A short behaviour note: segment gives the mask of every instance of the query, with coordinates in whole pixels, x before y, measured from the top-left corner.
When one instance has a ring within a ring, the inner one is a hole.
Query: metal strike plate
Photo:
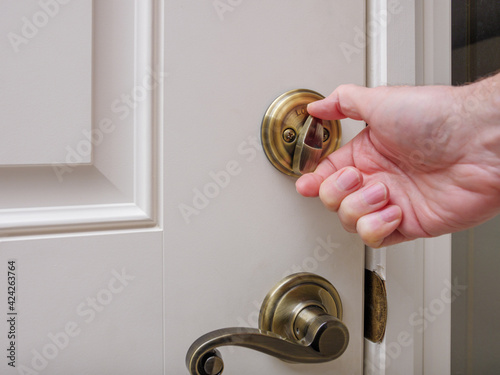
[[[373,271],[365,270],[365,303],[364,326],[364,334],[365,338],[373,342],[381,342],[385,334],[387,322],[387,294],[384,280]]]
[[[306,89],[295,89],[287,92],[277,97],[268,108],[262,121],[261,128],[261,137],[264,150],[269,161],[281,172],[291,176],[299,177],[301,174],[294,165],[294,158],[302,129],[310,116],[307,112],[307,104],[325,98],[322,95],[314,91]],[[339,120],[318,120],[322,122],[323,132],[323,141],[320,161],[339,147],[341,139],[341,125]]]

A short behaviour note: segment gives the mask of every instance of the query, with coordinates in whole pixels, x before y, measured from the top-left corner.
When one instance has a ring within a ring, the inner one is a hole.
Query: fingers
[[[388,242],[388,237],[392,236],[401,223],[402,217],[402,212],[400,207],[395,205],[388,205],[389,199],[389,191],[385,185],[380,182],[376,182],[353,192],[347,195],[340,203],[338,207],[338,216],[343,226],[347,231],[358,234],[366,245],[375,248],[379,247],[383,244]]]
[[[350,167],[355,173],[357,177],[354,177],[351,173],[352,178],[361,183],[362,181],[362,175],[356,168],[352,167],[353,163],[352,154],[352,144],[358,137],[362,137],[367,129],[365,129],[347,144],[342,147],[322,160],[314,172],[301,176],[296,182],[296,190],[302,195],[308,197],[317,197],[319,194],[321,185],[326,179],[330,178],[330,181],[336,181],[337,177],[339,177],[345,169]],[[344,188],[349,183],[345,179],[351,174],[349,174],[343,176],[340,182]],[[340,189],[341,199],[345,196],[345,190],[342,190],[341,185],[337,185]]]
[[[329,181],[335,181],[341,175],[345,169],[338,170],[329,157],[321,162],[313,173],[309,173],[301,176],[296,182],[296,190],[302,195],[306,197],[317,197],[319,194],[321,185],[325,180],[329,178]],[[356,168],[350,168],[352,169],[351,173],[347,173],[341,180],[344,185],[348,184],[347,178],[350,176],[357,181],[361,183],[362,175]],[[342,196],[346,196],[341,190]]]
[[[401,234],[397,230],[402,220],[402,209],[398,206],[389,204],[390,199],[388,187],[380,182],[363,185],[363,176],[359,170],[354,168],[352,142],[338,150],[323,161],[314,172],[301,177],[296,184],[297,191],[304,196],[311,197],[319,196],[326,208],[337,213],[342,224],[347,231],[359,234],[367,246],[378,247],[402,241]],[[323,119],[334,120],[348,117],[357,120],[363,120],[368,123],[383,99],[389,94],[385,88],[371,89],[354,85],[341,85],[327,98],[309,104],[307,110],[310,115]],[[361,139],[367,135],[366,129],[355,138]]]
[[[402,212],[400,207],[395,205],[388,205],[390,196],[387,186],[380,181],[363,186],[363,177],[360,171],[353,167],[345,167],[324,178],[323,170],[303,176],[297,183],[297,191],[306,196],[319,196],[326,208],[337,213],[344,228],[349,232],[358,233],[366,245],[376,248],[394,241],[397,234],[396,231],[402,221]],[[334,167],[325,165],[325,169]]]
[[[375,248],[392,243],[394,243],[393,238],[400,233],[395,232],[402,220],[402,212],[400,206],[390,205],[378,211],[360,217],[356,224],[356,231],[366,245]],[[388,239],[392,239],[392,241],[388,241]]]
[[[358,220],[363,216],[374,212],[381,209],[386,206],[389,200],[389,193],[387,188],[382,182],[377,182],[350,194],[343,200],[338,210],[339,217],[345,229],[350,232],[356,232]]]
[[[324,205],[331,211],[338,211],[341,204],[345,197],[346,197],[360,187],[362,182],[362,176],[359,170],[353,167],[346,167],[331,175],[323,181],[319,188],[319,196]]]
[[[298,193],[305,197],[317,197],[319,193],[319,189],[321,184],[324,180],[320,175],[313,173],[309,173],[300,177],[296,182],[296,189]]]
[[[331,94],[327,98],[309,104],[307,108],[308,113],[313,116],[328,120],[341,119],[348,117],[357,120],[363,120],[368,122],[368,117],[378,102],[379,98],[374,89],[367,88],[355,85],[341,85]]]

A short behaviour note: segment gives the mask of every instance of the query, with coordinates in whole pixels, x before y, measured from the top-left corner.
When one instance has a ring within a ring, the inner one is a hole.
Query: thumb
[[[327,120],[332,120],[348,118],[367,121],[367,114],[370,113],[370,109],[373,105],[373,89],[350,84],[339,86],[334,92],[324,99],[310,103],[307,107],[307,111],[312,116]]]

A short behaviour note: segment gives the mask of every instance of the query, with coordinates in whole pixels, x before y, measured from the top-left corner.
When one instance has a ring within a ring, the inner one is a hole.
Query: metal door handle
[[[217,347],[232,345],[253,349],[289,362],[302,363],[317,363],[330,361],[339,357],[346,350],[349,339],[348,329],[342,321],[342,305],[338,291],[325,279],[312,273],[299,273],[286,277],[270,291],[262,303],[259,319],[259,329],[249,328],[229,328],[213,331],[198,338],[189,348],[186,358],[186,363],[191,375],[217,375],[222,373],[224,365]]]

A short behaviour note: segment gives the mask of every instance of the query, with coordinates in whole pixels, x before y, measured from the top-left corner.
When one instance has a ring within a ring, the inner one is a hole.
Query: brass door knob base
[[[285,278],[269,292],[261,306],[259,321],[259,329],[238,327],[221,329],[207,333],[196,340],[189,349],[186,358],[186,365],[192,375],[218,375],[222,373],[224,365],[217,347],[232,345],[245,347],[256,350],[288,362],[301,363],[317,363],[330,361],[339,357],[346,350],[349,339],[348,329],[342,322],[342,305],[338,292],[326,279],[312,273],[298,273]]]
[[[319,309],[324,313],[336,318],[342,320],[343,312],[341,300],[337,290],[325,279],[315,274],[309,273],[297,273],[289,276],[285,278],[270,291],[262,303],[259,318],[259,327],[261,330],[270,331],[284,337],[294,340],[299,340],[303,339],[305,335],[305,331],[298,320],[301,313],[307,309]]]
[[[334,121],[314,119],[319,122],[323,130],[322,143],[319,154],[314,162],[307,160],[300,160],[296,155],[297,146],[302,150],[304,141],[300,142],[300,136],[305,139],[304,127],[310,117],[307,111],[307,104],[325,98],[320,93],[306,89],[297,89],[286,92],[274,100],[265,113],[261,126],[261,138],[264,150],[269,161],[280,171],[288,175],[297,177],[313,170],[319,161],[334,151],[340,146],[341,134],[341,128],[340,121]],[[303,171],[296,166],[300,164],[307,167]],[[315,159],[317,154],[313,152]],[[308,159],[311,156],[305,155]]]

